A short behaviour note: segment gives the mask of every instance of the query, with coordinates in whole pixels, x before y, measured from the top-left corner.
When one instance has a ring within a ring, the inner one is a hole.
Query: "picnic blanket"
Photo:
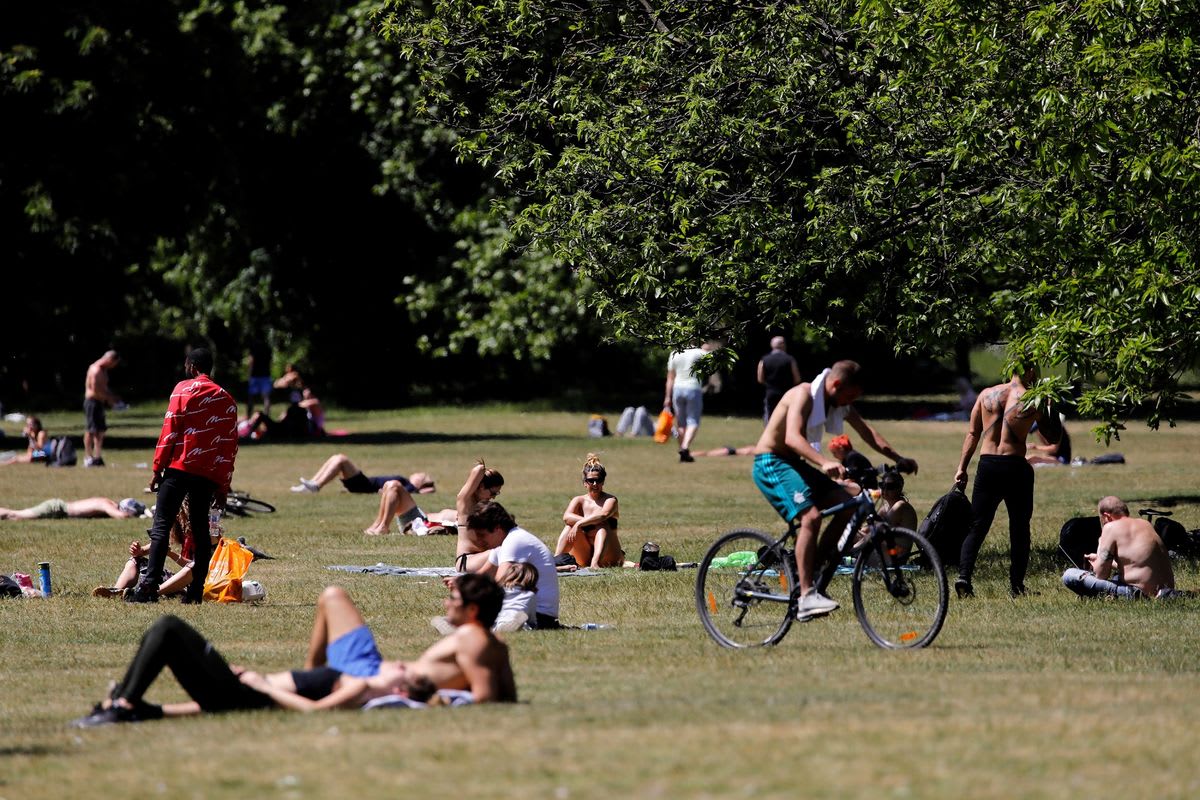
[[[429,577],[451,577],[461,574],[458,570],[452,567],[407,567],[396,565],[389,565],[381,562],[372,566],[350,565],[329,565],[326,569],[347,572],[402,576]],[[575,576],[585,577],[603,575],[602,571],[587,568],[571,572],[558,573],[560,578]]]

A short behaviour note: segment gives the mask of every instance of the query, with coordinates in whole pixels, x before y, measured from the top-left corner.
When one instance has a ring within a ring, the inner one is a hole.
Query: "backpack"
[[[68,435],[49,439],[46,448],[47,453],[46,466],[59,467],[75,466],[77,462],[77,456],[74,444]]]
[[[588,424],[588,436],[594,438],[600,438],[612,435],[608,427],[607,421],[602,415],[592,414]]]
[[[638,568],[645,571],[677,571],[676,559],[669,555],[661,554],[659,545],[653,542],[646,542],[643,546]]]
[[[1101,532],[1102,525],[1098,516],[1088,516],[1069,519],[1061,528],[1059,540],[1061,550],[1071,562],[1072,566],[1086,570],[1090,569],[1090,563],[1083,557],[1087,554],[1096,552]]]
[[[929,513],[921,523],[918,530],[935,548],[944,566],[958,566],[962,545],[973,521],[971,502],[961,490],[956,487],[936,501]]]
[[[1156,532],[1162,540],[1171,557],[1191,556],[1193,552],[1193,538],[1182,524],[1165,516],[1160,516],[1154,520],[1153,525]]]

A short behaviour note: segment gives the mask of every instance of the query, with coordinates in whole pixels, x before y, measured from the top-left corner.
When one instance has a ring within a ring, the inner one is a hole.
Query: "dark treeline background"
[[[607,325],[584,308],[587,285],[567,265],[512,238],[504,221],[523,199],[506,193],[485,168],[460,163],[453,150],[455,134],[415,114],[416,76],[375,30],[375,3],[154,0],[5,3],[0,12],[0,251],[8,294],[0,321],[0,401],[10,408],[68,407],[80,402],[85,366],[111,346],[123,352],[124,364],[112,376],[113,387],[131,401],[161,399],[178,374],[186,343],[209,345],[218,354],[218,378],[242,395],[246,347],[261,335],[275,347],[276,376],[285,362],[296,361],[324,399],[351,407],[385,407],[414,402],[552,397],[576,408],[599,402],[654,404],[661,393],[666,351],[634,342],[613,342]],[[723,410],[753,412],[759,392],[753,370],[772,333],[787,333],[808,377],[834,355],[855,355],[874,367],[877,381],[894,391],[927,390],[953,373],[933,361],[897,362],[886,343],[810,341],[801,325],[792,331],[757,331],[728,370]]]

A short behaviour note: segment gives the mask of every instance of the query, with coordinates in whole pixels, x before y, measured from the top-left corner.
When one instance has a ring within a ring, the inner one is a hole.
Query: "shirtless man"
[[[1004,501],[1009,517],[1010,551],[1010,591],[1014,597],[1027,593],[1024,582],[1030,552],[1030,521],[1032,516],[1034,473],[1026,458],[1026,439],[1035,421],[1047,439],[1057,442],[1061,431],[1057,413],[1043,413],[1037,407],[1024,402],[1024,395],[1038,376],[1032,367],[1021,374],[1014,374],[1009,382],[989,387],[980,393],[972,409],[955,480],[957,486],[965,488],[968,478],[967,468],[977,448],[981,449],[980,461],[972,492],[972,526],[963,543],[955,589],[960,598],[974,596],[972,577],[979,551],[992,523],[999,503]]]
[[[389,665],[399,665],[411,675],[430,679],[438,688],[469,689],[475,702],[516,702],[516,690],[506,647],[490,630],[503,602],[503,590],[488,576],[468,574],[448,579],[449,597],[445,600],[446,618],[455,628],[454,632],[430,647],[416,660],[409,662],[385,662],[377,649],[373,636],[361,614],[345,590],[335,586],[327,587],[320,595],[304,669],[311,669],[327,665],[347,674],[363,677],[374,676]]]
[[[1085,555],[1092,567],[1091,571],[1073,568],[1066,571],[1062,578],[1064,585],[1081,596],[1090,597],[1109,595],[1128,598],[1151,597],[1169,597],[1175,594],[1174,574],[1167,549],[1151,524],[1144,520],[1130,518],[1128,506],[1116,496],[1107,496],[1098,503],[1098,512],[1103,526],[1096,553]],[[1116,573],[1110,581],[1115,563]]]
[[[107,429],[105,409],[113,406],[120,402],[119,398],[109,390],[108,371],[120,364],[120,357],[116,350],[109,350],[99,359],[91,364],[87,370],[85,382],[85,400],[84,404],[85,418],[84,446],[85,454],[84,467],[104,466],[101,452],[105,433]]]
[[[801,383],[784,394],[771,416],[756,447],[753,474],[756,485],[784,520],[798,522],[795,556],[800,595],[797,607],[797,619],[804,620],[830,613],[838,607],[838,603],[816,591],[814,581],[819,551],[826,552],[836,543],[837,533],[843,529],[853,511],[849,510],[833,516],[819,542],[820,509],[849,499],[849,493],[832,479],[846,477],[842,463],[821,454],[819,447],[824,432],[840,433],[843,421],[848,422],[872,448],[891,459],[904,471],[916,472],[918,463],[902,456],[858,414],[851,404],[862,395],[860,366],[854,361],[839,361],[823,372],[811,383]]]

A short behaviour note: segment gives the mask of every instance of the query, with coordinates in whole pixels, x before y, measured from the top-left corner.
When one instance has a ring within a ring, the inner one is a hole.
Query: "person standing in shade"
[[[720,345],[716,342],[710,341],[699,347],[690,348],[674,353],[669,357],[663,407],[672,409],[675,419],[675,431],[680,441],[679,458],[682,463],[695,461],[689,449],[699,429],[703,410],[703,388],[700,374],[695,369],[697,362]]]
[[[779,401],[788,390],[802,381],[799,367],[794,357],[787,353],[785,339],[781,336],[774,336],[770,342],[770,351],[759,361],[757,369],[757,381],[764,386],[764,408],[763,421],[765,426]]]
[[[269,414],[273,381],[271,375],[271,369],[273,354],[270,345],[264,337],[259,337],[250,342],[247,359],[248,373],[248,392],[246,418],[253,417],[255,399],[260,398],[264,413]]]
[[[146,571],[138,585],[125,599],[134,602],[155,602],[169,543],[170,529],[185,498],[194,512],[191,516],[194,546],[193,578],[184,595],[183,603],[201,603],[211,555],[208,508],[223,508],[230,488],[237,448],[237,406],[233,398],[209,377],[213,364],[212,352],[204,348],[194,348],[186,357],[184,368],[187,378],[176,385],[172,391],[153,463],[154,476],[149,487],[157,493]]]
[[[107,427],[105,410],[119,403],[121,399],[110,391],[108,371],[120,364],[120,357],[116,350],[109,350],[99,359],[91,364],[86,372],[84,409],[85,417],[84,448],[85,452],[84,467],[98,467],[105,466],[102,456],[102,447]]]

